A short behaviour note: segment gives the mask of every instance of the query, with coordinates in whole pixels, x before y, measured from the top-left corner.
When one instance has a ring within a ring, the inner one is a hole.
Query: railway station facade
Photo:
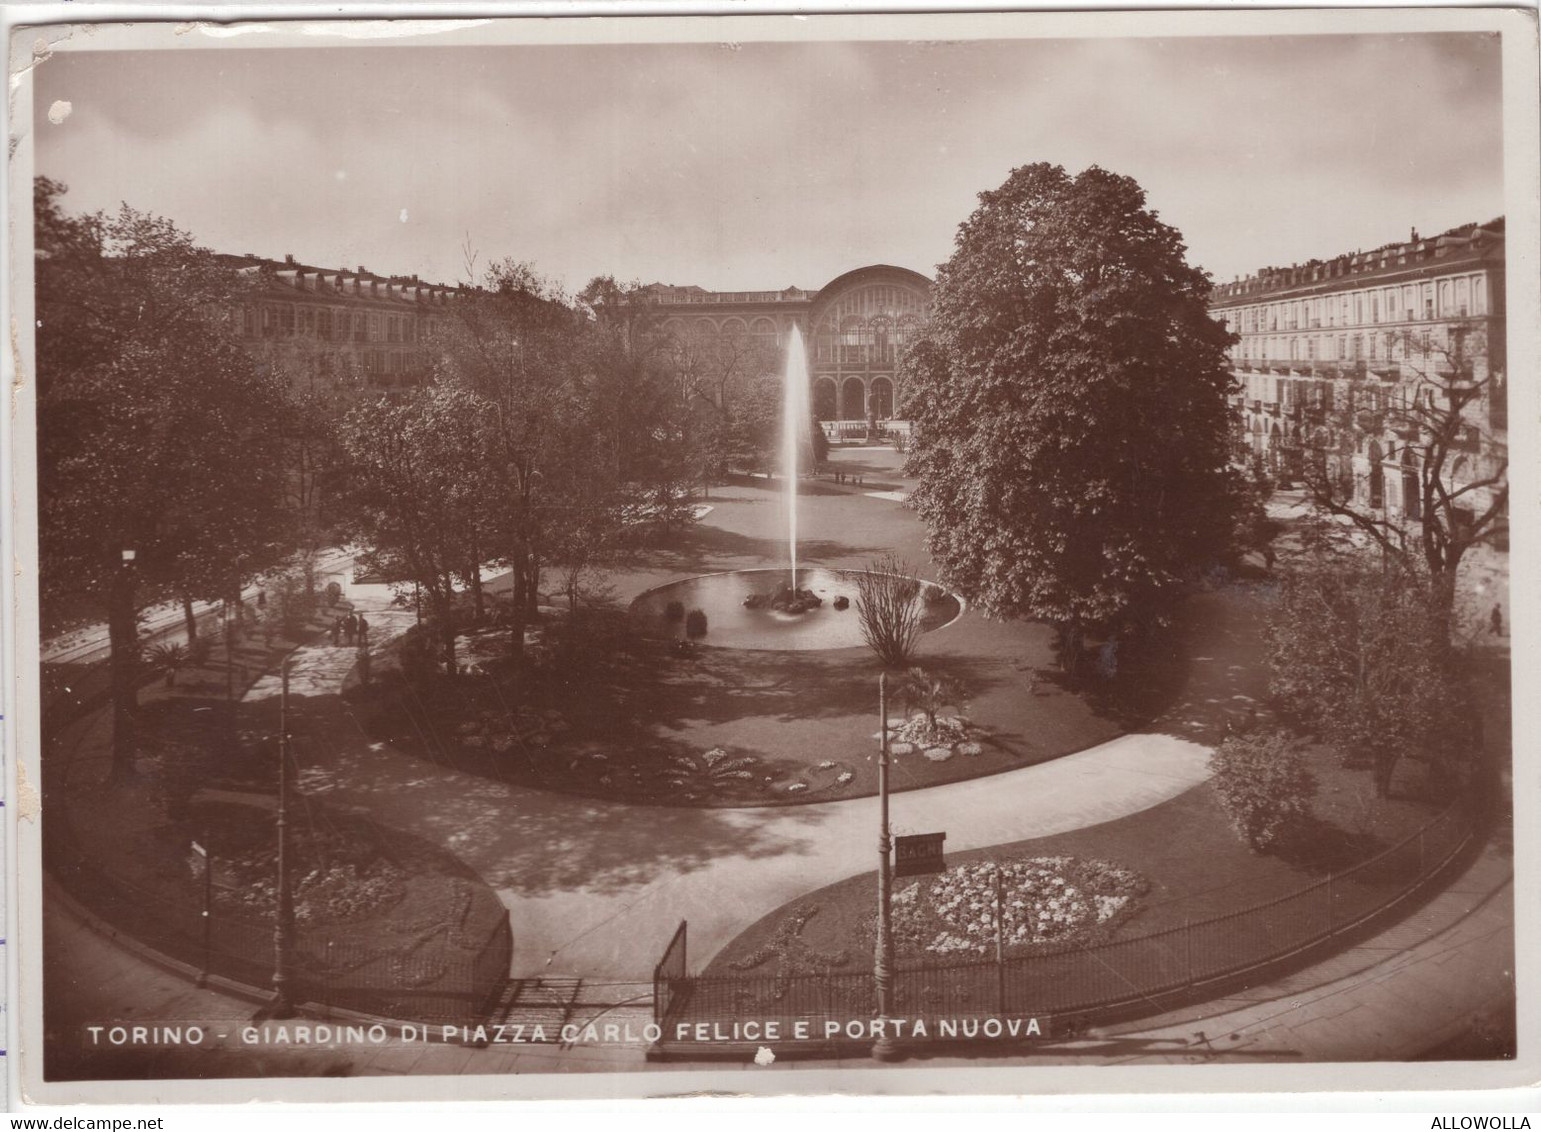
[[[879,426],[894,416],[899,402],[896,373],[902,352],[919,336],[929,316],[931,280],[915,271],[887,265],[873,265],[846,272],[815,291],[792,287],[780,291],[722,292],[657,284],[650,288],[664,327],[687,358],[710,356],[721,369],[742,357],[744,366],[776,366],[789,333],[795,325],[807,343],[813,409],[820,421]]]

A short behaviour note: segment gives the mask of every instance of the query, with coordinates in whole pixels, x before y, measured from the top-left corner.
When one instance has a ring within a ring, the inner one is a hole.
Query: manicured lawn
[[[774,565],[784,560],[779,485],[751,479],[712,489],[710,514],[611,579],[617,597],[610,613],[592,612],[583,644],[571,650],[559,616],[546,617],[544,659],[515,673],[500,658],[507,648],[499,631],[481,632],[465,649],[488,676],[438,681],[426,687],[386,684],[369,699],[365,716],[372,736],[425,759],[495,779],[619,800],[692,806],[772,805],[871,795],[876,790],[877,663],[867,648],[796,651],[735,650],[704,645],[688,658],[675,655],[619,614],[638,595],[663,582],[702,573]],[[1256,647],[1254,599],[1241,591],[1196,598],[1184,623],[1150,646],[1151,661],[1140,671],[1122,670],[1113,685],[1069,686],[1058,671],[1050,631],[1040,624],[989,620],[974,610],[920,639],[914,663],[960,680],[967,692],[963,712],[978,730],[979,753],[957,753],[943,762],[911,757],[895,763],[892,787],[899,791],[998,773],[1094,746],[1168,712],[1173,733],[1203,740],[1254,701],[1257,679],[1250,666]],[[900,504],[819,482],[804,485],[799,561],[844,569],[860,568],[890,548],[926,576],[920,522]],[[869,473],[895,472],[893,452],[863,449],[844,452]]]
[[[1153,933],[1274,900],[1341,872],[1409,835],[1438,811],[1434,803],[1409,799],[1373,800],[1367,772],[1343,770],[1333,751],[1316,746],[1308,754],[1321,788],[1314,810],[1316,821],[1286,853],[1255,855],[1233,833],[1208,783],[1148,810],[1114,821],[1061,834],[947,856],[948,865],[1055,858],[1105,862],[1139,874],[1149,886],[1119,913],[1100,936],[1122,938]],[[774,973],[785,955],[789,921],[803,921],[792,955],[845,956],[833,969],[855,971],[871,968],[876,880],[875,870],[819,889],[760,919],[712,958],[707,974]],[[945,957],[905,942],[897,955],[905,963]],[[935,876],[895,881],[895,894],[914,885],[924,891],[937,882]],[[1355,884],[1368,889],[1397,882],[1395,877],[1365,877]],[[765,959],[755,967],[739,966],[752,957]],[[784,941],[779,951],[769,946],[779,933]],[[1025,953],[1031,947],[1008,948],[1008,954]],[[1345,889],[1339,900],[1356,895]]]

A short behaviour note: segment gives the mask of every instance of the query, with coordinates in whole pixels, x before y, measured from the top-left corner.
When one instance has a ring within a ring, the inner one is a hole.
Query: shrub
[[[697,608],[691,610],[685,619],[685,629],[687,636],[694,638],[705,636],[708,630],[708,621],[707,616],[703,610]]]
[[[152,669],[164,674],[166,687],[173,686],[176,672],[189,662],[190,658],[186,647],[179,643],[165,643],[151,646],[145,654],[146,663]]]
[[[856,575],[857,593],[856,606],[864,639],[886,667],[897,668],[907,664],[920,632],[922,614],[916,602],[921,588],[907,563],[890,554],[872,563]]]
[[[664,615],[666,620],[671,621],[679,621],[685,617],[685,610],[682,602],[675,600],[667,603]]]
[[[904,674],[901,689],[907,703],[920,710],[924,715],[931,733],[937,729],[937,715],[946,706],[960,707],[966,694],[962,682],[953,677],[932,673],[920,667],[912,667]]]
[[[1211,757],[1214,788],[1234,830],[1256,852],[1264,851],[1277,843],[1283,833],[1309,814],[1311,801],[1318,787],[1293,739],[1279,730],[1254,731],[1228,737]]]
[[[1438,764],[1471,749],[1476,727],[1467,682],[1452,663],[1427,577],[1373,562],[1330,560],[1286,575],[1266,631],[1271,671],[1270,693],[1292,723],[1338,748],[1348,766],[1371,767],[1377,796],[1389,797],[1396,768],[1403,758]]]

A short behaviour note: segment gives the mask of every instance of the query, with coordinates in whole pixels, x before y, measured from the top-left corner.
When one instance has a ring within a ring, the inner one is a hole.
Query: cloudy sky
[[[36,69],[36,169],[67,183],[73,210],[130,205],[169,216],[209,247],[451,281],[463,279],[466,238],[482,258],[526,259],[575,290],[595,274],[730,289],[816,287],[853,266],[884,261],[932,273],[981,190],[997,186],[1014,166],[1044,160],[1078,170],[1094,163],[1136,177],[1163,218],[1184,232],[1192,259],[1222,281],[1266,265],[1336,254],[1503,213],[1499,44],[1496,35],[1428,35],[787,44],[253,49],[57,53]],[[60,123],[46,117],[58,100],[71,105]]]

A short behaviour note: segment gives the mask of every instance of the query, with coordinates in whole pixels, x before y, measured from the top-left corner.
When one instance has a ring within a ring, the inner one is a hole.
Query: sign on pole
[[[901,877],[939,873],[944,870],[943,846],[946,836],[945,832],[898,836],[895,840],[895,858],[894,877]]]

